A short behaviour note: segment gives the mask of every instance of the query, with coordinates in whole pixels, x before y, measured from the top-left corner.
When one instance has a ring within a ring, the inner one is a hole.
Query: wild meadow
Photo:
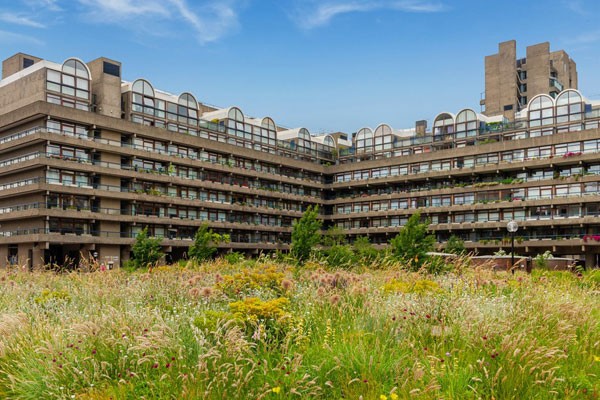
[[[0,399],[315,399],[597,399],[600,387],[600,272],[554,272],[534,270],[533,274],[497,272],[490,269],[469,267],[467,257],[454,262],[444,272],[433,275],[424,269],[414,272],[395,262],[382,267],[329,268],[324,262],[308,261],[301,267],[264,258],[251,261],[228,262],[221,259],[203,263],[192,262],[133,271],[57,272],[31,272],[18,269],[0,271]]]

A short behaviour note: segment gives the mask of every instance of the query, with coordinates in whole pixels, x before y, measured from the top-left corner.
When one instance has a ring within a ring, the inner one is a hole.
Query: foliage
[[[463,240],[455,235],[451,235],[447,241],[446,243],[445,252],[451,254],[462,255],[466,253],[466,248]]]
[[[374,247],[370,242],[368,236],[358,236],[353,244],[353,249],[356,255],[358,261],[359,261],[363,264],[368,265],[372,264],[376,262],[381,258],[382,252],[374,248]]]
[[[146,226],[136,237],[136,241],[132,247],[133,257],[130,264],[133,268],[141,268],[155,265],[164,255],[161,251],[161,246],[162,238],[150,237],[148,235],[148,229]]]
[[[259,289],[266,290],[270,290],[279,293],[283,291],[281,285],[285,276],[283,272],[279,271],[275,265],[263,265],[252,268],[244,268],[235,273],[221,276],[219,281],[215,285],[215,289],[219,290],[229,297],[234,298],[241,294],[246,294]]]
[[[200,262],[210,259],[217,250],[216,245],[229,242],[230,238],[228,234],[222,234],[214,233],[207,223],[203,223],[198,229],[195,235],[194,242],[189,248],[188,255],[190,258]]]
[[[408,267],[414,270],[418,270],[428,258],[427,253],[434,249],[435,239],[434,235],[427,233],[427,224],[420,223],[420,214],[415,212],[408,220],[406,224],[394,238],[390,241],[392,253],[399,259],[406,262]]]
[[[245,260],[245,258],[243,254],[239,252],[230,252],[232,253],[225,254],[223,258],[228,263],[233,265],[238,264]]]
[[[346,243],[346,236],[343,230],[335,225],[331,225],[325,232],[322,238],[323,245],[329,247],[334,246],[338,246]]]
[[[304,262],[309,258],[312,250],[316,246],[321,242],[321,237],[320,230],[322,223],[318,218],[318,206],[313,207],[309,206],[303,216],[293,224],[292,239],[290,254],[299,262]]]
[[[86,273],[59,273],[14,269],[0,271],[0,398],[13,399],[273,399],[277,398],[354,399],[595,399],[600,389],[600,335],[598,301],[600,273],[536,270],[530,274],[469,267],[464,257],[448,263],[451,273],[433,275],[425,271],[430,260],[417,272],[408,271],[400,262],[383,259],[387,269],[320,269],[320,263],[309,261],[303,269],[261,258],[250,267],[231,264],[220,258],[201,264],[191,261],[185,265],[165,265],[146,271],[111,270]],[[214,288],[227,282],[227,291]]]
[[[396,279],[393,279],[382,287],[384,293],[410,293],[423,294],[429,292],[440,292],[441,290],[438,283],[430,280],[425,279],[414,282],[407,282]]]
[[[349,268],[353,266],[355,262],[355,255],[351,246],[337,244],[324,251],[325,255],[325,259],[328,265],[334,267]]]
[[[35,297],[34,301],[38,304],[45,304],[52,301],[71,301],[71,296],[65,291],[60,291],[56,290],[52,291],[47,290],[43,290],[39,296]]]
[[[244,300],[231,303],[229,303],[229,310],[240,320],[254,322],[261,320],[265,321],[269,319],[274,319],[276,320],[289,314],[285,310],[289,305],[289,301],[287,298],[283,297],[267,301],[263,301],[254,297],[252,298],[245,298]]]
[[[550,251],[546,251],[545,253],[539,254],[535,257],[533,261],[536,268],[543,269],[547,269],[549,268],[549,264],[548,260],[554,258],[554,257]]]

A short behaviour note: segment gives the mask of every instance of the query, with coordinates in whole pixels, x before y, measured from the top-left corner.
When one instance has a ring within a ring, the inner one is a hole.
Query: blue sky
[[[277,124],[290,127],[304,126],[314,133],[340,130],[348,132],[385,122],[396,128],[410,128],[418,118],[430,120],[439,112],[471,107],[478,109],[480,96],[484,89],[484,56],[497,52],[497,42],[516,39],[519,56],[524,56],[526,45],[549,41],[552,50],[565,49],[577,63],[580,90],[589,98],[600,99],[600,27],[600,2],[596,0],[465,1],[455,0],[167,0],[0,0],[0,52],[3,59],[21,51],[57,62],[75,56],[87,61],[103,56],[123,62],[123,79],[147,78],[155,87],[174,93],[192,91],[200,101],[222,107],[237,105],[249,116],[272,116]]]

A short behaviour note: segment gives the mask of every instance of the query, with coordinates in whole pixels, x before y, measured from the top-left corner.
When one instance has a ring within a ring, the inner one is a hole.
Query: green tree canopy
[[[322,241],[324,246],[329,246],[327,247],[345,244],[346,240],[346,235],[342,229],[335,225],[332,225],[327,229],[323,235],[323,239]]]
[[[150,237],[148,235],[148,229],[146,226],[136,237],[136,241],[132,248],[133,254],[132,264],[136,268],[152,266],[158,262],[164,255],[161,251],[161,246],[162,238]]]
[[[318,213],[318,206],[313,207],[309,206],[303,216],[293,224],[291,251],[291,255],[298,261],[301,262],[306,261],[309,257],[313,248],[321,242],[321,237],[320,230],[322,223],[321,221],[317,219]]]
[[[227,233],[222,235],[214,232],[209,227],[208,223],[203,223],[198,229],[195,235],[194,242],[190,247],[188,251],[188,256],[192,259],[196,260],[200,262],[210,259],[217,250],[216,244],[227,243],[230,241],[230,237]]]
[[[420,223],[420,213],[415,213],[409,219],[406,225],[400,231],[390,242],[391,246],[391,250],[395,257],[407,263],[407,266],[415,270],[420,268],[427,259],[427,253],[434,249],[435,237],[427,232],[427,224]]]
[[[451,235],[447,242],[446,243],[445,252],[451,254],[462,255],[466,253],[466,248],[463,240],[455,235]]]

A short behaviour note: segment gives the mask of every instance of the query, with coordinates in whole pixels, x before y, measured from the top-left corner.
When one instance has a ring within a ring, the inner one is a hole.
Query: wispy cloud
[[[23,14],[8,12],[0,12],[0,21],[11,24],[23,25],[25,26],[39,28],[43,28],[46,27],[42,24],[33,20],[31,16]]]
[[[586,9],[582,0],[563,0],[562,3],[567,9],[573,12],[582,16],[587,16],[591,13]]]
[[[596,31],[583,32],[573,37],[568,38],[564,39],[564,43],[571,45],[583,44],[587,44],[596,42],[600,40],[600,30],[594,30]]]
[[[36,38],[30,36],[3,30],[0,30],[0,43],[11,44],[15,43],[19,44],[28,43],[36,45],[43,45],[44,42]]]
[[[445,6],[439,2],[424,0],[397,0],[391,1],[379,0],[357,1],[337,0],[339,1],[319,1],[309,0],[300,2],[294,11],[292,15],[293,20],[303,29],[312,29],[317,27],[326,25],[335,17],[342,14],[356,12],[364,12],[380,10],[389,10],[402,12],[421,13],[427,13],[440,12],[445,10]]]
[[[78,0],[84,8],[84,13],[96,22],[109,23],[119,23],[134,30],[141,29],[147,32],[160,35],[183,30],[186,26],[192,30],[197,42],[203,44],[215,41],[234,29],[238,26],[238,18],[235,6],[237,4],[234,0],[210,1],[194,2],[192,6],[185,0]],[[159,24],[175,24],[179,29],[161,29]]]

